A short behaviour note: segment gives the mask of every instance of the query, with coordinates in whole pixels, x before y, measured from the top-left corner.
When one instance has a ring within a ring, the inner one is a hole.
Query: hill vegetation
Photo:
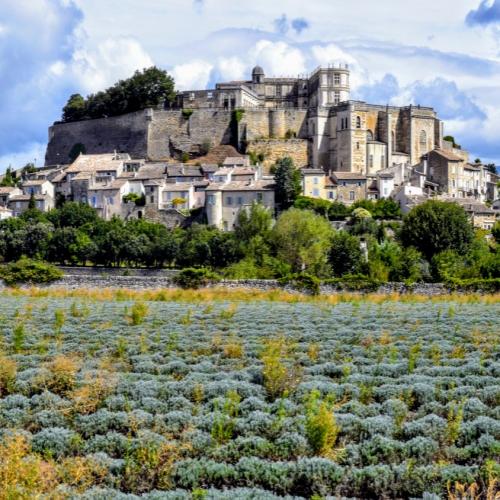
[[[173,101],[175,97],[174,79],[167,72],[156,67],[152,67],[140,71],[136,71],[132,77],[119,81],[107,89],[90,95],[85,98],[79,94],[72,94],[63,109],[62,121],[67,122],[115,116],[156,106],[162,102],[168,103]]]

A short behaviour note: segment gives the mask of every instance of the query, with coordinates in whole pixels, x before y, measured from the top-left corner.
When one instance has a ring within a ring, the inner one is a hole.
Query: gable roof
[[[435,149],[430,152],[430,153],[434,153],[448,160],[449,161],[459,162],[463,161],[463,159],[457,155],[451,152],[445,150],[439,149]]]
[[[71,165],[65,170],[67,173],[90,172],[107,171],[111,171],[119,169],[125,160],[129,160],[131,158],[127,155],[118,155],[111,153],[112,154],[79,155]],[[125,156],[129,158],[121,157]]]

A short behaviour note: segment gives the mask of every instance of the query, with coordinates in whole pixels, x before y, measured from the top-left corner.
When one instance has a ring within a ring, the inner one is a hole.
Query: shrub
[[[80,447],[80,439],[78,435],[69,429],[54,427],[52,428],[47,428],[34,435],[32,442],[33,450],[50,458],[59,458],[73,453]]]
[[[299,375],[296,368],[288,366],[287,361],[289,363],[293,346],[283,336],[276,338],[267,340],[264,345],[264,349],[261,355],[261,360],[263,364],[262,374],[264,382],[264,385],[271,400],[273,400],[284,395],[294,388],[297,384],[299,380]]]
[[[173,278],[174,283],[184,289],[196,289],[216,282],[220,280],[220,277],[215,273],[205,268],[185,268]]]
[[[304,273],[300,274],[292,274],[285,277],[279,279],[279,283],[282,285],[288,285],[294,288],[294,289],[308,293],[312,295],[320,295],[320,283],[319,279],[314,276]]]
[[[20,283],[31,283],[35,284],[52,282],[62,278],[63,274],[58,268],[48,263],[37,261],[23,257],[16,262],[8,264],[2,268],[0,266],[0,277],[8,285],[14,285]]]
[[[16,378],[17,370],[17,365],[15,361],[8,358],[0,355],[0,398],[4,397],[9,394],[13,392]]]
[[[135,326],[139,325],[143,323],[149,311],[148,305],[143,302],[135,302],[132,307],[130,311],[130,315],[128,317],[130,323]]]
[[[319,391],[315,390],[310,393],[306,406],[306,416],[305,431],[309,444],[316,455],[327,457],[332,455],[333,449],[339,432],[339,428],[336,424],[335,417],[333,411],[333,406],[330,402],[321,399]]]

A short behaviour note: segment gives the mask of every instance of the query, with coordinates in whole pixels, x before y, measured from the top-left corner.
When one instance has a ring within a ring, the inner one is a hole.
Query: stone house
[[[46,195],[54,199],[55,197],[55,189],[53,184],[47,180],[42,179],[38,180],[30,180],[23,182],[21,186],[24,195]]]
[[[327,193],[326,185],[329,180],[322,169],[305,168],[301,170],[302,178],[302,192],[304,196],[315,198],[328,199],[329,197]]]
[[[225,231],[230,231],[234,229],[240,211],[249,209],[253,203],[259,203],[270,210],[273,215],[275,210],[275,199],[274,184],[266,180],[256,180],[258,181],[216,183],[210,184],[206,189],[206,198],[205,207],[208,223]]]
[[[51,197],[45,194],[39,194],[35,195],[27,194],[20,195],[12,196],[9,201],[8,207],[12,212],[13,216],[16,217],[28,210],[30,201],[32,196],[33,196],[35,204],[35,208],[43,212],[47,212],[54,208],[54,198]]]
[[[21,189],[17,187],[5,186],[7,187],[0,187],[0,207],[7,207],[11,197],[23,194]]]
[[[109,221],[114,216],[123,216],[123,212],[124,206],[123,197],[132,192],[130,184],[127,179],[116,179],[104,185],[98,185],[96,184],[88,187],[87,195],[89,205],[96,210],[99,216]]]
[[[367,190],[367,177],[359,173],[341,172],[332,172],[331,178],[332,184],[330,189],[333,194],[332,201],[336,200],[350,206],[357,201],[365,199]]]

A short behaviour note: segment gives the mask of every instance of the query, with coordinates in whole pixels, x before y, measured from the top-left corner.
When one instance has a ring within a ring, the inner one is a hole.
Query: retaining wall
[[[98,289],[114,289],[153,290],[175,288],[172,278],[180,271],[172,270],[132,269],[128,270],[112,268],[61,268],[65,274],[62,279],[47,285],[40,285],[45,288],[74,290],[83,288]],[[409,287],[403,283],[388,283],[381,286],[375,293],[384,294],[390,294],[394,293],[433,296],[450,294],[450,290],[442,284],[416,284]],[[289,286],[281,286],[277,280],[224,280],[212,286],[230,289],[248,289],[260,291],[266,291],[276,289],[282,289],[288,292],[299,293],[299,291]],[[322,295],[333,295],[346,292],[348,290],[340,290],[330,285],[322,285],[320,289]],[[29,288],[31,285],[22,285],[22,288]],[[1,281],[0,288],[5,288]],[[360,294],[365,293],[359,290]]]

